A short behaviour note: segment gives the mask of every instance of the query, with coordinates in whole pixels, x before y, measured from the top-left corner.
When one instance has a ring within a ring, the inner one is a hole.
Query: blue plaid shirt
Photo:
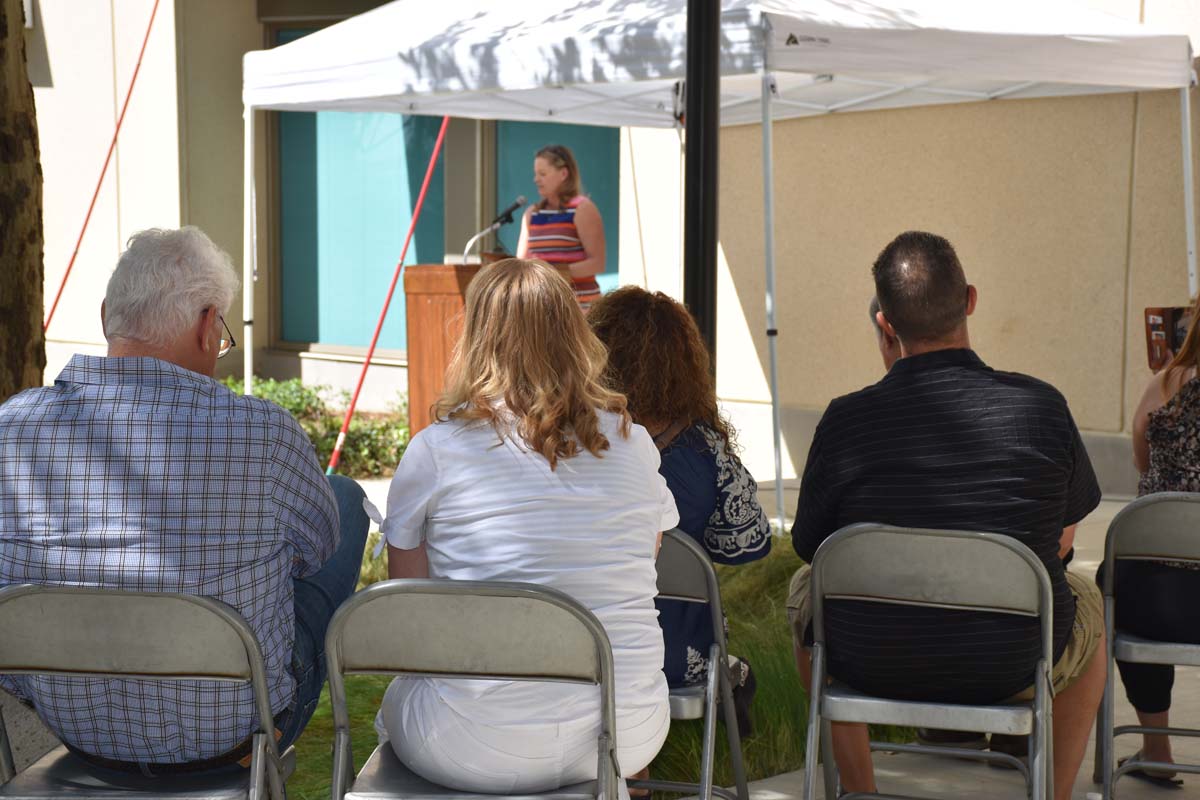
[[[217,598],[240,610],[254,630],[264,654],[272,710],[277,713],[293,703],[296,685],[290,671],[294,626],[293,579],[310,575],[333,553],[339,536],[337,506],[308,438],[289,413],[264,400],[236,395],[214,380],[155,358],[109,358],[75,355],[52,387],[27,389],[0,407],[0,586],[16,583],[100,586],[145,591],[180,592]],[[254,709],[250,687],[238,684],[13,676],[0,678],[2,687],[34,702],[42,719],[61,739],[86,752],[112,759],[161,763],[190,761],[221,755],[245,741],[253,726]]]

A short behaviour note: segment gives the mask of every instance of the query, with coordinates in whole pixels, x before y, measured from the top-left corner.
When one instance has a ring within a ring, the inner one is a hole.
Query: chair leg
[[[833,749],[831,722],[827,719],[822,718],[820,727],[822,768],[825,800],[835,800],[838,796],[839,775]]]
[[[1097,741],[1102,760],[1101,771],[1102,796],[1104,800],[1112,800],[1114,796],[1114,786],[1115,744],[1114,740],[1115,712],[1115,683],[1116,679],[1114,629],[1114,599],[1110,596],[1105,598],[1106,668],[1106,677],[1099,717],[1104,728],[1098,732]]]
[[[734,780],[735,788],[739,800],[750,800],[744,766],[740,735],[736,721],[736,712],[732,692],[732,683],[727,661],[723,661],[720,673],[720,682],[719,687],[724,710],[725,724],[729,748],[731,768]]]
[[[720,661],[719,647],[715,643],[710,649],[709,667],[705,687],[705,710],[703,734],[699,800],[711,800],[712,794],[716,730],[717,702],[719,678],[724,666]]]
[[[252,753],[250,771],[250,782],[248,790],[248,800],[267,800],[268,795],[267,778],[267,757],[265,739],[265,734],[259,733],[252,737]]]
[[[820,709],[822,688],[824,684],[824,661],[823,646],[818,642],[812,649],[812,680],[809,690],[809,703],[808,726],[806,733],[806,760],[802,800],[816,800],[816,782],[817,766],[820,755],[819,733],[821,724]]]
[[[16,776],[15,763],[11,750],[8,738],[6,725],[2,710],[0,710],[0,787],[12,780]]]

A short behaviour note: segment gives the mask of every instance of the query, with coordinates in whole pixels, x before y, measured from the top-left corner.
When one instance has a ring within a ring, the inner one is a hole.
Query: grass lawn
[[[749,780],[756,780],[803,767],[808,694],[801,685],[793,662],[791,638],[786,620],[785,603],[789,577],[801,563],[786,538],[776,538],[770,557],[738,568],[718,568],[730,629],[730,651],[752,663],[759,686],[753,709],[757,735],[742,743]],[[289,795],[297,800],[315,800],[329,797],[331,766],[332,721],[326,692],[314,717],[297,744],[297,770],[288,784]],[[373,720],[390,678],[366,676],[346,680],[357,770],[375,747]],[[698,781],[702,722],[673,722],[667,742],[651,767],[652,776],[670,780]],[[717,783],[724,785],[732,784],[722,731],[718,731]],[[905,740],[908,732],[901,731],[873,731],[875,738]],[[382,571],[376,562],[364,577],[366,581],[382,579]]]

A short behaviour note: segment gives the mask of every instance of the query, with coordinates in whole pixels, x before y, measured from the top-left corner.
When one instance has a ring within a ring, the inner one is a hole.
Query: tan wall
[[[154,0],[36,0],[34,28],[28,33],[44,176],[45,269],[47,310],[63,277],[92,196],[139,51]],[[129,234],[150,226],[179,226],[178,133],[175,115],[161,110],[176,108],[174,9],[172,3],[161,3],[119,141],[66,288],[48,333],[46,380],[51,381],[74,351],[103,352],[99,307],[107,281]]]
[[[243,0],[177,0],[178,29],[180,165],[183,217],[187,224],[199,226],[231,257],[241,276],[243,257],[243,109],[241,100],[242,54],[264,47],[263,28],[258,22],[254,4]],[[265,212],[260,214],[260,275],[255,288],[255,347],[262,348],[268,344],[270,291],[265,266],[270,263]],[[237,295],[227,318],[241,349],[247,346],[242,337],[242,294]],[[269,202],[270,193],[267,188],[265,148],[261,146],[256,161],[260,167],[258,183],[260,205]],[[222,373],[241,372],[241,357],[230,357],[221,362]],[[260,126],[266,115],[259,114]]]
[[[939,232],[953,241],[981,300],[970,325],[973,344],[992,366],[1041,376],[1063,390],[1082,430],[1127,435],[1130,417],[1147,379],[1141,308],[1187,301],[1178,91],[1023,101],[1008,101],[826,116],[775,124],[779,353],[787,478],[802,467],[812,424],[830,399],[876,381],[882,372],[865,309],[873,290],[869,268],[880,249],[898,232],[915,227]],[[763,479],[773,472],[764,296],[761,154],[761,127],[723,128],[721,141],[718,392],[740,431],[750,468]],[[634,168],[623,164],[622,280],[678,294],[679,248],[669,222],[676,216],[679,179],[676,133],[638,131],[625,134]],[[639,211],[626,208],[636,185]]]

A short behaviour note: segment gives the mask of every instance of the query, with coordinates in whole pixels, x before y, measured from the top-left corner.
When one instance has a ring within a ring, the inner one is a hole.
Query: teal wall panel
[[[281,266],[281,337],[284,341],[367,347],[409,226],[441,120],[385,113],[280,113],[279,118],[280,240]],[[444,232],[444,183],[440,158],[405,263],[442,262]],[[406,349],[404,294],[399,285],[378,343],[383,349]],[[300,37],[288,30],[280,34],[279,43]]]

